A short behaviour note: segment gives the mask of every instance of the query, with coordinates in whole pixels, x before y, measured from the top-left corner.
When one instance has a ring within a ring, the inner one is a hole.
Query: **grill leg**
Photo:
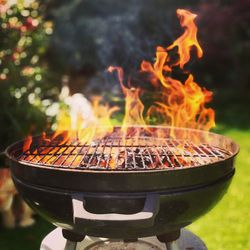
[[[62,232],[64,238],[67,239],[67,240],[64,250],[76,250],[77,246],[77,242],[82,242],[85,237],[85,235],[81,235],[74,233],[74,232],[63,229]]]
[[[84,240],[85,236],[86,235],[81,235],[74,232],[68,230],[62,229],[62,231],[63,237],[69,241],[74,242],[80,242]]]
[[[77,244],[77,242],[74,242],[67,240],[64,250],[76,250]]]
[[[161,235],[158,235],[157,238],[160,242],[165,243],[166,247],[167,250],[179,250],[176,240],[180,237],[180,230],[178,230],[173,232],[172,232]]]
[[[176,241],[172,241],[174,242],[170,242],[166,243],[166,249],[169,250],[179,250],[179,248]]]

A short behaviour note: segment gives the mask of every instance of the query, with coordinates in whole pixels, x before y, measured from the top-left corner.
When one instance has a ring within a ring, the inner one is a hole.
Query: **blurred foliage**
[[[43,6],[34,1],[18,1],[14,4],[9,5],[9,1],[1,1],[1,5],[0,10],[1,14],[0,19],[0,110],[0,125],[1,123],[0,138],[2,149],[12,142],[23,137],[30,132],[36,133],[44,129],[49,122],[48,116],[45,114],[47,109],[58,96],[58,75],[51,72],[49,69],[45,59],[46,53],[49,43],[49,39],[53,29],[52,23],[43,20]]]
[[[223,92],[221,88],[225,89],[227,93],[231,90],[244,96],[250,92],[246,92],[249,88],[250,70],[249,72],[250,63],[249,59],[250,55],[250,1],[246,0],[229,0],[225,1],[213,0],[211,1],[202,1],[197,5],[199,28],[199,38],[204,49],[204,56],[200,63],[196,63],[196,70],[202,80],[201,82],[213,88],[216,88]]]

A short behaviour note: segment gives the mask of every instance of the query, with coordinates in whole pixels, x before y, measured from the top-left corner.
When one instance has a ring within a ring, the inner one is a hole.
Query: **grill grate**
[[[42,166],[48,166],[58,168],[72,168],[96,170],[136,170],[157,169],[174,168],[193,167],[216,162],[221,159],[224,159],[231,155],[229,151],[206,144],[197,145],[191,142],[172,139],[163,139],[148,137],[140,137],[135,140],[132,138],[123,139],[114,137],[96,141],[89,145],[80,143],[78,140],[66,144],[60,145],[54,141],[48,144],[42,143],[36,145],[34,150],[27,151],[22,153],[19,152],[18,160],[24,162],[30,162]]]

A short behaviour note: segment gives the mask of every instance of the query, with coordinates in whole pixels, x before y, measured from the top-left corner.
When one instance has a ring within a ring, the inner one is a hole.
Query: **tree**
[[[46,115],[48,108],[56,99],[59,92],[57,76],[50,70],[45,59],[50,37],[53,31],[52,23],[48,22],[43,19],[43,6],[35,1],[18,1],[11,5],[6,1],[1,1],[0,8],[0,125],[0,134],[1,150],[10,143],[23,137],[30,132],[35,133],[44,130],[50,121],[50,117]]]

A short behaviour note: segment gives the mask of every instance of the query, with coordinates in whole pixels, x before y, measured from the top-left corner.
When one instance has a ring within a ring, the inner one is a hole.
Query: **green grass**
[[[39,247],[42,240],[44,236],[54,228],[52,225],[42,219],[42,218],[38,217],[36,222],[33,226],[26,228],[8,229],[8,230],[1,228],[0,229],[0,250],[39,250]]]
[[[235,250],[250,249],[250,239],[249,235],[250,229],[250,197],[249,193],[250,181],[250,130],[244,130],[238,128],[230,129],[222,126],[218,126],[218,130],[222,133],[232,138],[240,144],[241,150],[237,158],[236,165],[236,174],[230,187],[228,192],[219,204],[210,212],[208,214],[192,224],[189,228],[203,239],[207,245],[209,250]],[[0,250],[37,250],[43,237],[54,227],[40,218],[39,218],[34,226],[25,229],[5,230],[0,228]]]
[[[250,249],[250,239],[249,235],[250,229],[250,194],[249,196],[250,178],[250,130],[243,131],[236,129],[229,129],[223,133],[236,141],[240,145],[241,149],[236,161],[236,174],[227,193],[219,204],[209,213],[195,222],[189,227],[192,231],[200,236],[205,242],[209,250],[237,250]]]

